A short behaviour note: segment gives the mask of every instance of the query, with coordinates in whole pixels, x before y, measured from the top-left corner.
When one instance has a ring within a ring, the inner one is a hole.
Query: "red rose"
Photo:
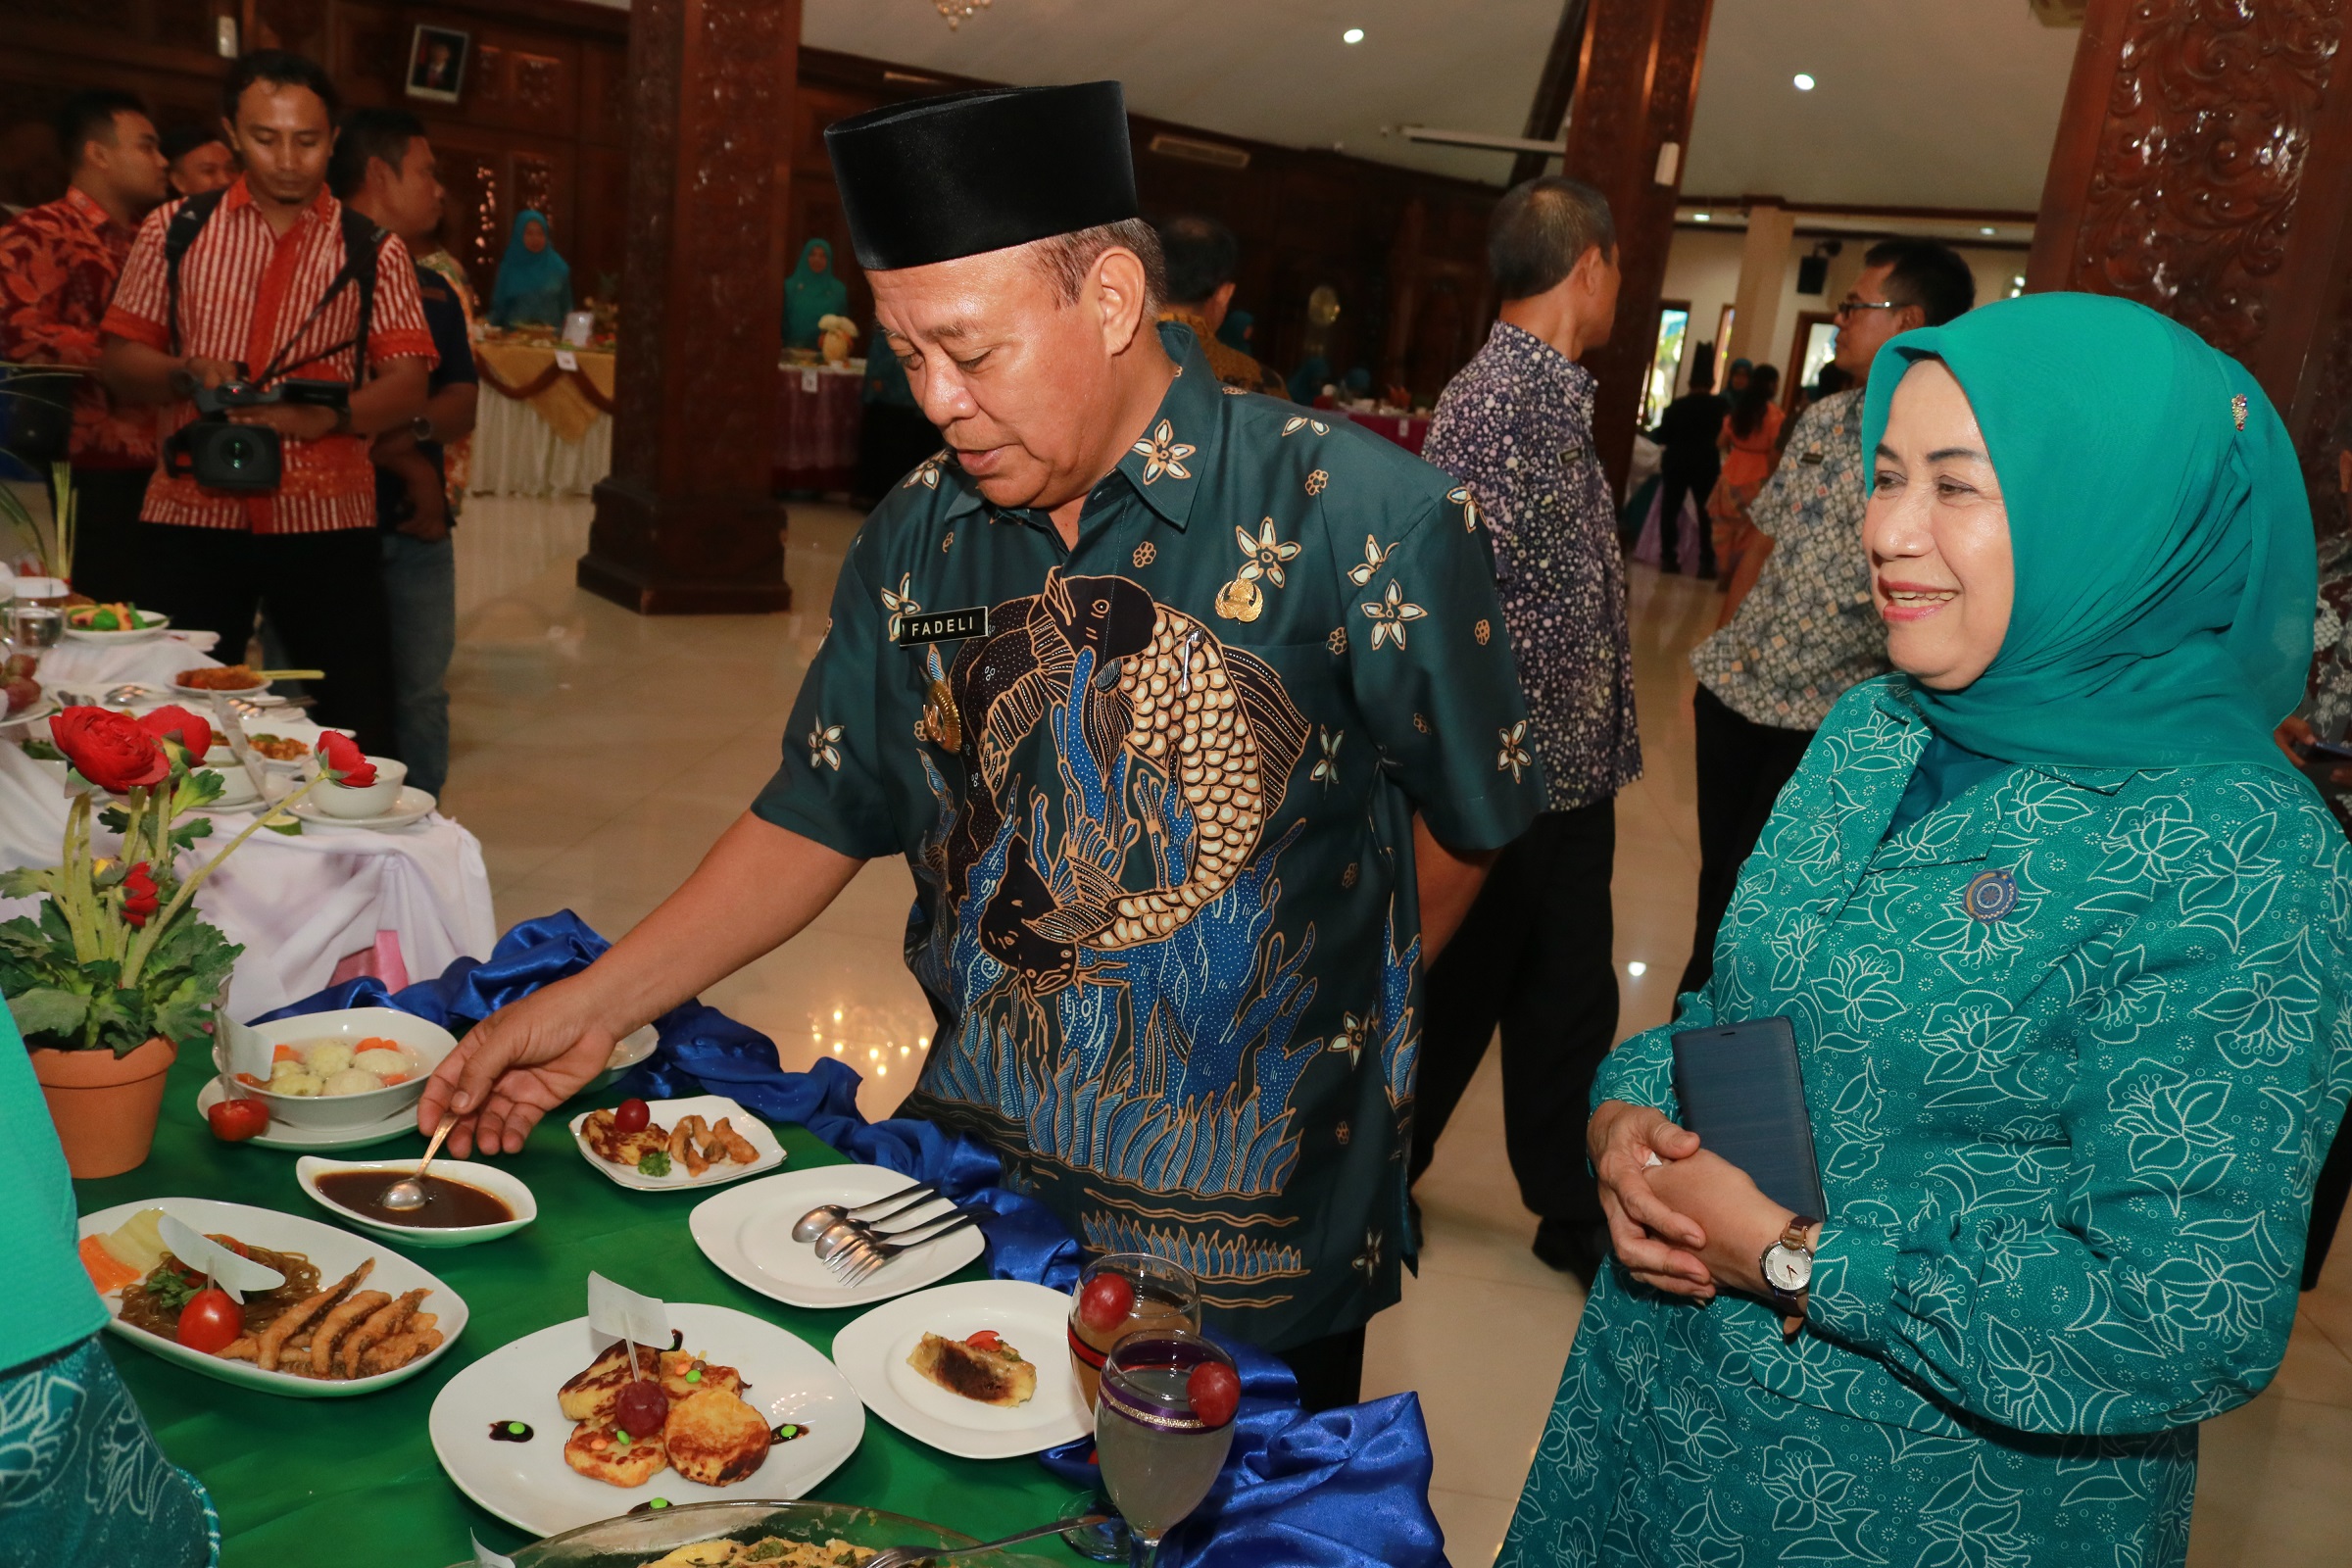
[[[155,710],[136,720],[140,727],[159,738],[175,737],[186,752],[190,766],[201,766],[206,754],[212,747],[212,730],[206,718],[176,705],[169,705]]]
[[[316,749],[324,772],[331,780],[352,788],[365,788],[376,782],[376,770],[357,744],[349,737],[332,729],[321,733]]]
[[[123,894],[123,917],[134,927],[141,927],[156,913],[159,906],[159,888],[148,872],[148,862],[142,861],[132,865],[122,883]]]
[[[132,718],[95,707],[73,707],[50,718],[53,740],[74,769],[93,783],[115,794],[156,783],[170,776],[172,763],[155,737]]]

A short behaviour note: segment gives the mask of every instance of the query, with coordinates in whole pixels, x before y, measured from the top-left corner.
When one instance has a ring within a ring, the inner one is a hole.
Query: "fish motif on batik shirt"
[[[1042,514],[995,509],[949,459],[879,506],[844,560],[828,638],[797,702],[781,768],[755,811],[858,858],[904,853],[915,877],[906,960],[941,1020],[906,1113],[984,1140],[1003,1157],[1005,1184],[1046,1200],[1089,1250],[1149,1250],[1194,1271],[1211,1321],[1274,1346],[1348,1329],[1394,1299],[1410,1242],[1402,1190],[1420,1038],[1421,946],[1412,888],[1413,812],[1449,846],[1472,851],[1514,838],[1542,803],[1540,772],[1485,740],[1526,719],[1498,619],[1484,539],[1444,476],[1354,425],[1311,420],[1257,395],[1226,396],[1180,326],[1161,336],[1185,369],[1115,472],[1092,491],[1070,545]]]

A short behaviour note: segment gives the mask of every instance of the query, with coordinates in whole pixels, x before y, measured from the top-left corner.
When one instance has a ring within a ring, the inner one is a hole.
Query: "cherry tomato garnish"
[[[231,1143],[249,1140],[266,1130],[270,1119],[269,1106],[258,1099],[223,1099],[209,1108],[206,1115],[213,1135],[219,1140]]]
[[[614,1124],[616,1131],[624,1135],[637,1133],[645,1129],[650,1123],[650,1108],[643,1099],[630,1098],[623,1101],[616,1108],[614,1114]]]
[[[191,1297],[177,1320],[176,1337],[179,1344],[203,1353],[215,1353],[238,1339],[243,1333],[242,1310],[225,1292],[217,1287],[210,1287]]]
[[[1099,1274],[1088,1283],[1081,1295],[1078,1310],[1081,1322],[1099,1332],[1106,1333],[1116,1328],[1126,1320],[1134,1306],[1135,1293],[1132,1283],[1122,1275],[1111,1273]]]
[[[974,1348],[984,1350],[994,1350],[1000,1348],[1003,1344],[1002,1336],[996,1331],[984,1329],[969,1335],[964,1343]]]
[[[1234,1368],[1220,1361],[1207,1361],[1196,1367],[1187,1379],[1187,1396],[1195,1415],[1212,1428],[1223,1426],[1232,1420],[1238,1408],[1241,1389],[1238,1374]]]

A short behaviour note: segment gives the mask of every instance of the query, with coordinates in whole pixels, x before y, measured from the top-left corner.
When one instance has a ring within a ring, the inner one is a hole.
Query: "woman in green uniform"
[[[77,1259],[75,1203],[66,1165],[24,1045],[11,1016],[0,1008],[0,1147],[10,1152],[14,1171],[0,1208],[0,1252],[11,1268],[8,1306],[0,1312],[0,1568],[50,1568],[54,1565],[138,1564],[143,1568],[196,1568],[219,1563],[219,1526],[204,1487],[165,1458],[97,1338],[109,1315]]]
[[[1876,465],[1864,533],[1896,674],[1857,686],[1832,710],[1741,876],[1706,989],[1686,998],[1682,1028],[1786,1015],[1795,1028],[1828,1216],[1792,1216],[1677,1125],[1669,1028],[1624,1042],[1601,1069],[1590,1136],[1619,1256],[1591,1300],[1501,1559],[1504,1564],[2069,1563],[2163,1568],[2185,1560],[2199,1422],[2259,1393],[2284,1352],[2314,1171],[2352,1085],[2352,1009],[2344,1005],[2352,848],[2268,736],[2301,695],[2315,572],[2311,523],[2287,432],[2244,369],[2155,313],[2117,299],[2042,294],[1892,339],[1874,366],[1863,440]]]

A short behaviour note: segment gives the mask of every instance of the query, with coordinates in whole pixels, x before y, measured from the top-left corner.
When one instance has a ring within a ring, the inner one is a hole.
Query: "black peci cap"
[[[1138,217],[1140,212],[1120,82],[1102,81],[1069,86],[977,90],[885,107],[834,123],[824,133],[858,261],[869,271],[910,268],[988,252]]]

